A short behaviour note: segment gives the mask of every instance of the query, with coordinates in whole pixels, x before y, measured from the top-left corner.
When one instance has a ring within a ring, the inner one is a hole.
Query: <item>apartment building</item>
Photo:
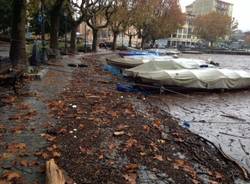
[[[193,3],[187,6],[186,5],[186,10],[187,14],[190,14],[195,16],[204,15],[214,11],[217,12],[221,13],[228,16],[232,17],[233,11],[233,4],[220,0],[195,0]]]
[[[196,44],[200,41],[199,40],[194,34],[193,36],[193,31],[192,20],[197,16],[201,15],[205,15],[212,12],[219,12],[225,15],[232,17],[233,11],[233,4],[220,0],[196,0],[191,4],[187,6],[186,7],[186,18],[187,16],[186,22],[182,29],[177,30],[176,34],[171,35],[171,38],[168,39],[168,45],[171,46],[176,46],[180,45],[185,46],[192,46]]]

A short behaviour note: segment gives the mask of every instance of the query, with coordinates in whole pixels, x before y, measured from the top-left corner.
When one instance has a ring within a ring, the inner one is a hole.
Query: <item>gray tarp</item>
[[[163,85],[176,86],[188,88],[209,89],[236,89],[250,87],[250,73],[240,70],[234,70],[214,68],[198,68],[194,62],[186,62],[174,59],[167,62],[154,61],[139,66],[131,69],[125,70],[124,75],[132,77],[136,77],[140,78],[146,82],[156,82]]]

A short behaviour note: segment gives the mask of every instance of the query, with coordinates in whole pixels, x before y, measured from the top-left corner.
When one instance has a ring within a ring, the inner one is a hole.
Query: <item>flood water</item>
[[[209,140],[222,149],[225,153],[231,157],[250,172],[250,90],[243,90],[235,92],[196,92],[181,94],[169,93],[154,97],[161,100],[160,104],[161,108],[170,112],[175,117],[180,120],[180,124],[188,128],[195,133]],[[221,67],[248,70],[250,73],[250,56],[220,55],[213,55],[203,54],[201,55],[182,55],[181,57],[205,59],[211,59],[215,62],[219,63]]]

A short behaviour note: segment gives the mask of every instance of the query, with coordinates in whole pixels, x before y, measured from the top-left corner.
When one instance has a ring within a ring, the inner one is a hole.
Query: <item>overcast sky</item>
[[[244,31],[250,31],[250,0],[224,0],[224,1],[230,2],[234,4],[233,15],[239,23],[239,29],[240,29]],[[183,11],[185,10],[185,6],[190,4],[195,0],[180,0],[180,1]]]

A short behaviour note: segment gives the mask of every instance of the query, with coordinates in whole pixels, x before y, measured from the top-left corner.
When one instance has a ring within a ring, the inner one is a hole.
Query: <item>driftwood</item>
[[[50,159],[52,160],[47,161],[46,166],[46,184],[64,184],[66,183],[66,179],[65,178],[64,173],[56,164],[54,160],[55,159]]]

